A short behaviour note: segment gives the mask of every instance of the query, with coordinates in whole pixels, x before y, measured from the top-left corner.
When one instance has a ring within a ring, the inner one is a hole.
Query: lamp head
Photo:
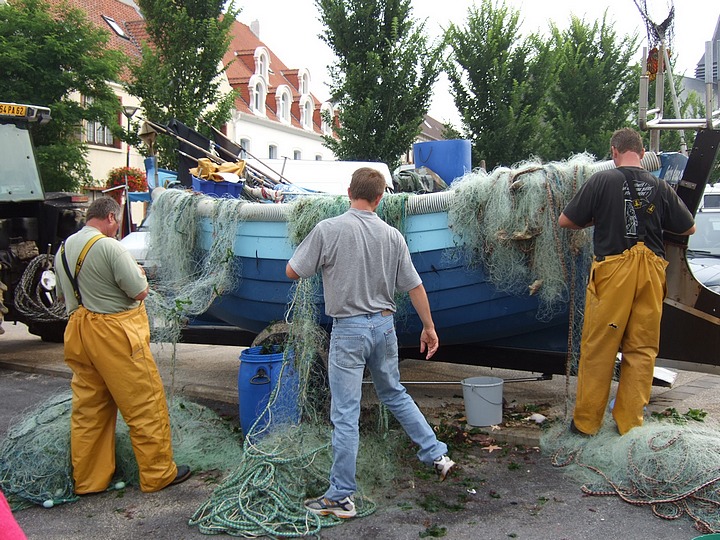
[[[122,109],[124,115],[128,120],[132,118],[139,109],[140,107],[135,106],[131,106],[127,105],[129,106],[123,106]]]

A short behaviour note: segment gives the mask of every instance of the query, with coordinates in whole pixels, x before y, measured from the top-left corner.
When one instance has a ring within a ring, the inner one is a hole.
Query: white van
[[[689,237],[687,254],[687,258],[691,269],[697,280],[712,290],[720,294],[720,182],[706,187],[700,207],[695,217],[696,232]]]
[[[701,203],[700,208],[705,209],[720,209],[720,180],[713,185],[707,185],[703,195],[703,199]]]

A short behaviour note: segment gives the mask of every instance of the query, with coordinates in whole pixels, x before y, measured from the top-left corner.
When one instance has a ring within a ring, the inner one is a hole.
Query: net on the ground
[[[67,390],[41,403],[18,419],[9,429],[0,446],[0,489],[5,493],[14,511],[34,504],[49,507],[62,503],[76,501],[70,457],[70,431],[71,393]],[[188,464],[194,470],[231,470],[242,451],[241,437],[235,425],[221,418],[210,409],[184,399],[175,398],[169,405],[175,462]],[[111,488],[118,482],[130,485],[138,485],[138,471],[130,440],[127,426],[119,415],[116,440],[116,471]]]
[[[582,491],[590,495],[603,496],[616,496],[631,504],[646,507],[657,516],[667,519],[690,518],[701,532],[720,532],[720,435],[716,429],[694,422],[679,424],[648,419],[643,426],[637,427],[620,436],[611,417],[607,414],[601,431],[593,437],[585,437],[569,433],[566,424],[558,424],[543,435],[541,442],[543,451],[549,454],[554,465],[562,467],[582,483]]]

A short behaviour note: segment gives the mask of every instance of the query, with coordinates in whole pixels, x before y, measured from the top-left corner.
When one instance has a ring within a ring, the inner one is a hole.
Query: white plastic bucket
[[[468,378],[461,381],[463,393],[467,422],[470,426],[483,427],[502,423],[503,378],[481,376]]]

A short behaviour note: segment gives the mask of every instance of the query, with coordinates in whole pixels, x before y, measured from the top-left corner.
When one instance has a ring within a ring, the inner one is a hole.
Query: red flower
[[[127,184],[129,192],[143,192],[148,190],[148,186],[145,173],[141,169],[130,167],[120,167],[111,170],[108,175],[107,188],[125,185],[127,178]],[[119,189],[108,193],[111,196],[121,203],[124,191]]]

